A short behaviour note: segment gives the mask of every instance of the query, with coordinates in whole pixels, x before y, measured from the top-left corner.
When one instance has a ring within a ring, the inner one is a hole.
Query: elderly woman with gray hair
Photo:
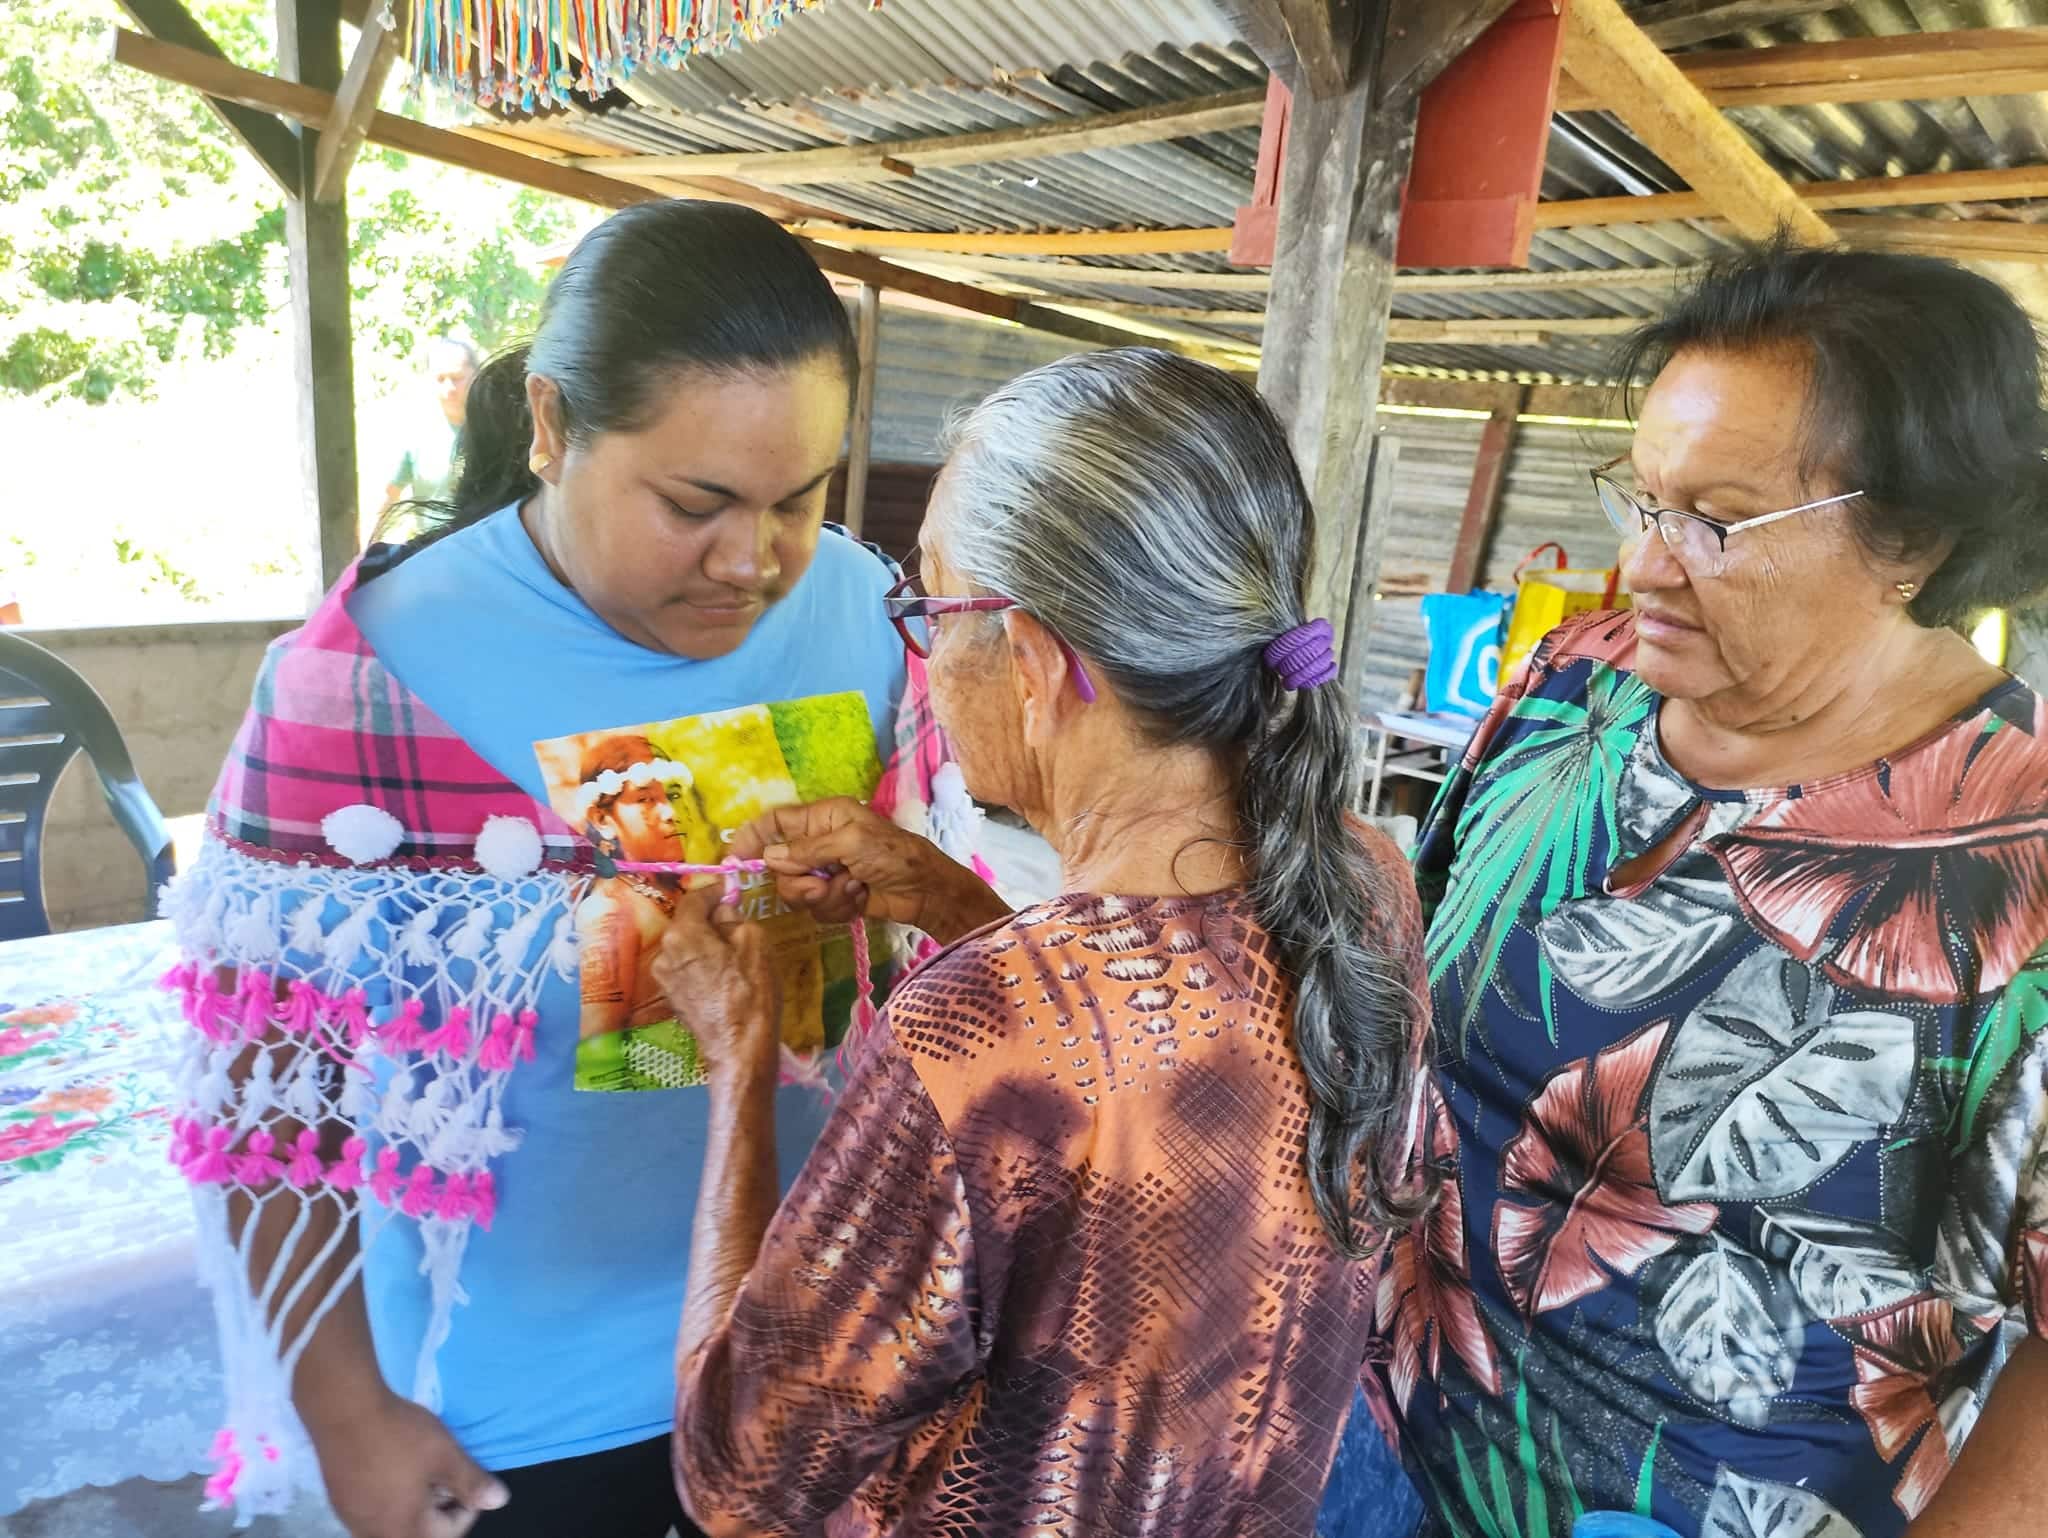
[[[889,599],[912,650],[929,653],[932,697],[974,795],[1020,810],[1058,850],[1067,895],[1011,915],[972,874],[851,802],[792,809],[741,835],[734,854],[767,857],[791,902],[918,923],[950,945],[897,988],[807,1166],[778,1210],[773,1133],[774,1005],[759,933],[707,893],[683,904],[658,968],[708,1061],[712,1114],[679,1357],[675,1470],[688,1507],[708,1531],[854,1534],[1307,1533],[1369,1344],[1376,1249],[1422,1205],[1407,1177],[1423,1022],[1418,904],[1404,862],[1382,837],[1347,820],[1353,725],[1336,689],[1328,624],[1305,621],[1312,514],[1280,425],[1245,381],[1159,351],[1119,350],[1072,357],[1013,381],[965,417],[934,490],[922,537],[924,584]]]

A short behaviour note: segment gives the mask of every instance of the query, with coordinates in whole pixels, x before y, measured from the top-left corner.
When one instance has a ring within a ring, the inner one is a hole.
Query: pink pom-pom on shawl
[[[479,1067],[486,1072],[507,1072],[514,1066],[515,1034],[515,1021],[509,1013],[500,1013],[493,1018],[479,1057]]]
[[[422,1021],[425,1006],[420,999],[412,999],[404,1002],[383,1025],[377,1027],[375,1034],[380,1048],[388,1057],[418,1051],[428,1035]]]
[[[437,1030],[426,1033],[421,1039],[419,1049],[423,1053],[440,1053],[457,1062],[466,1057],[471,1050],[472,1040],[469,1028],[470,1011],[461,1005],[450,1010],[443,1025]]]
[[[342,1192],[352,1192],[362,1188],[367,1178],[364,1167],[364,1160],[367,1154],[367,1144],[361,1137],[350,1137],[343,1145],[340,1157],[328,1169],[326,1178],[329,1188]]]
[[[436,1215],[446,1221],[464,1221],[473,1215],[473,1200],[468,1176],[459,1172],[448,1174],[436,1206]]]
[[[359,1049],[375,1032],[368,1013],[366,996],[361,988],[352,988],[334,1001],[333,1018],[338,1029],[352,1049]]]
[[[476,1223],[488,1232],[494,1219],[497,1201],[494,1178],[488,1169],[475,1173],[471,1185],[471,1207]]]
[[[430,1165],[422,1163],[414,1166],[406,1182],[400,1205],[406,1215],[416,1218],[423,1218],[433,1212],[436,1204],[435,1172]]]
[[[288,1002],[280,1020],[283,1029],[288,1035],[309,1036],[314,1033],[320,1020],[323,1007],[328,1003],[313,985],[302,980],[293,980],[287,984]]]
[[[259,1129],[250,1137],[247,1148],[237,1162],[236,1175],[240,1183],[252,1189],[260,1189],[283,1177],[285,1170],[283,1163],[274,1156],[275,1139],[268,1130]]]
[[[230,1183],[235,1177],[235,1170],[230,1158],[229,1147],[233,1137],[233,1127],[217,1124],[206,1129],[192,1160],[186,1169],[187,1178],[194,1183]]]
[[[285,1169],[285,1178],[292,1186],[302,1189],[310,1188],[322,1181],[324,1170],[318,1152],[318,1135],[312,1128],[301,1129],[294,1142],[291,1157]]]
[[[272,1020],[276,1001],[276,982],[269,974],[257,968],[247,968],[240,975],[236,997],[236,1006],[243,1036],[249,1040],[259,1040],[265,1035]]]
[[[388,1207],[394,1204],[404,1180],[398,1173],[399,1154],[397,1149],[388,1146],[379,1150],[374,1171],[368,1182],[373,1195],[379,1203]]]

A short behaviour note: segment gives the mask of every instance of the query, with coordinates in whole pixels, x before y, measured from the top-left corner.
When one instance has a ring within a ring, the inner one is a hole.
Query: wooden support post
[[[1379,0],[1257,0],[1257,4],[1277,16],[1297,61],[1301,79],[1312,96],[1333,97],[1348,94],[1360,77],[1359,63],[1366,26],[1377,32],[1383,20]],[[1368,24],[1366,12],[1374,13]]]
[[[377,9],[368,15],[329,116],[320,131],[313,196],[323,202],[341,197],[349,171],[365,139],[385,82],[400,55],[400,35],[396,25],[387,25],[384,13]]]
[[[856,335],[859,363],[853,410],[849,428],[849,441],[843,513],[844,525],[857,536],[862,532],[870,459],[875,393],[881,289],[871,283],[864,283],[859,291],[856,316]]]
[[[1613,110],[1644,145],[1678,172],[1739,234],[1752,239],[1767,238],[1782,226],[1801,244],[1825,246],[1835,240],[1824,219],[1803,204],[1783,177],[1774,170],[1622,9],[1619,0],[1572,0],[1566,11],[1563,68]]]
[[[1317,516],[1317,550],[1310,608],[1344,634],[1359,546],[1359,522],[1365,515],[1376,411],[1375,389],[1384,356],[1394,283],[1394,251],[1402,191],[1413,149],[1417,102],[1412,94],[1384,107],[1377,99],[1375,69],[1348,91],[1327,98],[1298,92],[1292,104],[1282,175],[1279,221],[1259,388],[1285,423]]]
[[[348,225],[344,198],[321,201],[302,195],[288,200],[287,217],[295,381],[298,397],[302,454],[311,513],[319,534],[322,585],[332,586],[359,551],[359,514],[348,263]],[[278,0],[279,64],[284,76],[327,93],[335,91],[343,75],[337,0]],[[310,127],[297,130],[300,187],[310,190],[316,184],[320,134]]]
[[[1376,611],[1376,591],[1392,520],[1393,497],[1400,447],[1397,436],[1374,434],[1368,447],[1367,493],[1361,524],[1351,530],[1355,543],[1349,600],[1340,630],[1343,640],[1340,656],[1340,686],[1354,718],[1360,714],[1371,631]]]
[[[1506,480],[1507,466],[1517,432],[1518,418],[1529,400],[1526,387],[1507,386],[1493,407],[1482,434],[1471,482],[1445,585],[1447,592],[1462,593],[1471,590],[1479,580],[1497,521]]]

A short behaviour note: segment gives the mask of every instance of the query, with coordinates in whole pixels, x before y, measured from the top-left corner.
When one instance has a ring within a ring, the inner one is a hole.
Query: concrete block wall
[[[68,661],[100,692],[120,725],[143,782],[168,819],[201,814],[223,758],[244,711],[265,646],[298,622],[283,620],[77,629],[25,629],[19,632]],[[54,928],[65,930],[136,921],[145,914],[142,865],[109,813],[89,765],[80,756],[67,769],[50,808],[44,860],[44,892]]]

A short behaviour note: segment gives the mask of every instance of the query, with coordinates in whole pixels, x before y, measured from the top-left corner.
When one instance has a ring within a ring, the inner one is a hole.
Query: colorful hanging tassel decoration
[[[742,44],[764,40],[792,16],[823,4],[825,0],[409,0],[409,66],[414,89],[428,83],[463,100],[486,106],[501,103],[530,112],[549,105],[569,105],[577,96],[593,102],[619,87],[649,62],[680,69],[694,56],[718,54]],[[882,0],[868,0],[868,10],[880,9]]]

